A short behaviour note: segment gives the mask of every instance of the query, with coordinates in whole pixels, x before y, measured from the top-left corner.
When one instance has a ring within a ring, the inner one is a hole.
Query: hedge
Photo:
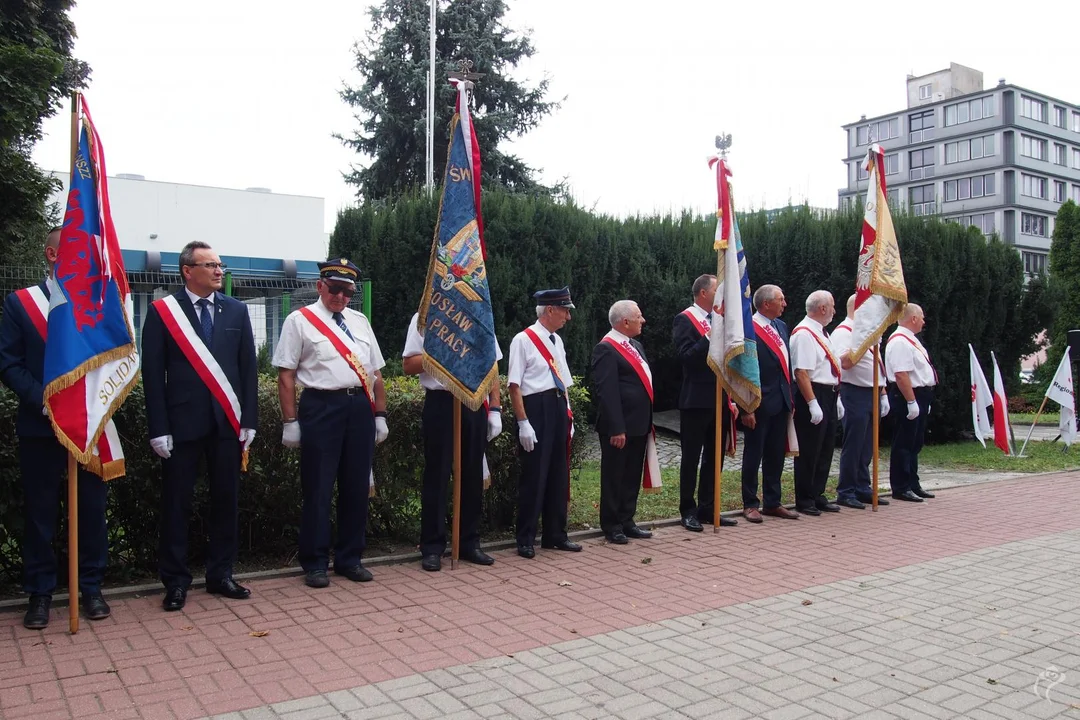
[[[260,376],[259,391],[260,427],[250,453],[248,472],[242,476],[239,502],[240,560],[281,565],[293,564],[297,545],[301,499],[299,476],[299,452],[281,446],[281,418],[277,395],[276,376]],[[141,383],[114,416],[126,456],[127,476],[109,483],[110,576],[120,579],[156,572],[160,505],[160,461],[149,447]],[[396,377],[387,379],[387,418],[391,435],[375,452],[376,495],[370,509],[369,536],[413,543],[418,542],[421,475],[424,467],[420,428],[423,391],[415,377]],[[21,567],[19,540],[23,535],[22,492],[14,424],[18,400],[8,389],[0,387],[0,578],[9,583],[19,582]],[[512,432],[516,427],[504,382],[504,432],[490,444],[487,451],[493,486],[484,495],[484,530],[508,529],[514,522],[519,469]],[[191,522],[191,563],[196,565],[204,559],[209,496],[204,482],[198,483]],[[571,386],[571,400],[576,410],[572,468],[582,465],[589,396],[581,386]],[[62,564],[67,540],[62,524],[56,544]]]

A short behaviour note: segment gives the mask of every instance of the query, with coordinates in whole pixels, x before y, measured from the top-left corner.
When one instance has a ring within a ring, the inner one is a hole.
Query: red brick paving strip
[[[1033,537],[1080,528],[1079,472],[952,489],[920,505],[896,502],[878,512],[845,510],[837,516],[805,517],[797,521],[766,518],[766,524],[691,535],[678,527],[659,530],[655,539],[618,547],[590,540],[580,555],[541,551],[537,560],[521,560],[511,551],[497,553],[498,563],[490,569],[468,565],[436,574],[423,573],[416,563],[377,568],[375,584],[353,584],[336,577],[328,590],[309,590],[298,577],[251,582],[254,600],[232,603],[194,590],[183,613],[167,614],[160,609],[160,595],[114,601],[112,618],[95,623],[83,620],[77,637],[66,634],[65,608],[57,608],[45,633],[23,630],[19,613],[0,615],[0,718],[195,718],[326,693],[713,609]],[[1013,502],[1022,496],[1023,506],[1043,509],[1036,524]],[[251,637],[251,631],[269,631],[265,637]]]

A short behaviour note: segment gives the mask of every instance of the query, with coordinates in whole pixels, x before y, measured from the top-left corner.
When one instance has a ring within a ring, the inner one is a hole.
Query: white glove
[[[385,441],[389,434],[388,426],[385,417],[375,417],[375,443],[379,444]]]
[[[534,450],[537,440],[536,433],[528,419],[518,421],[519,433],[519,441],[526,452],[530,452]]]
[[[164,459],[169,459],[173,448],[173,439],[171,435],[167,435],[150,439],[151,446],[155,453]]]
[[[48,411],[47,406],[43,405],[42,408],[42,415],[47,417],[48,415]]]
[[[809,402],[808,407],[811,415],[810,420],[813,425],[820,424],[824,418],[823,412],[817,399],[816,398]]]
[[[881,395],[879,405],[880,417],[884,418],[889,414],[891,409],[889,401],[887,395]]]
[[[256,430],[249,428],[242,428],[240,434],[239,439],[242,444],[242,452],[246,452],[252,443],[256,435]]]
[[[488,430],[487,439],[489,442],[500,434],[503,428],[501,417],[501,412],[497,410],[490,410],[488,413]]]
[[[293,421],[283,424],[282,441],[283,445],[290,448],[299,448],[301,444],[301,431],[298,421]]]
[[[842,420],[845,414],[845,409],[841,399],[838,396],[836,405],[837,411],[837,419]]]
[[[907,414],[906,416],[908,420],[913,420],[917,418],[920,414],[920,410],[917,401],[913,400],[907,402]]]

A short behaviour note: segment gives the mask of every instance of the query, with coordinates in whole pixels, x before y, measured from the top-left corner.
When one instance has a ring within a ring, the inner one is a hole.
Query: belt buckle
[[[346,395],[353,396],[359,394],[360,388],[355,386],[346,389]]]

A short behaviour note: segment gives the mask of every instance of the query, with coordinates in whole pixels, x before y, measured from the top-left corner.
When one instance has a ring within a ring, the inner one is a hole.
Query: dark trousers
[[[188,526],[200,460],[205,457],[210,498],[206,579],[209,584],[231,577],[238,546],[238,494],[241,459],[241,445],[236,437],[220,437],[216,433],[198,440],[175,442],[170,458],[162,460],[163,479],[162,494],[162,527],[159,549],[159,575],[165,587],[188,588],[193,580],[187,565],[188,543]]]
[[[873,451],[872,425],[873,421],[873,388],[857,386],[842,382],[840,386],[840,398],[845,409],[845,414],[841,422],[843,429],[843,436],[837,490],[837,499],[856,499],[870,501],[872,496],[871,480],[869,468]]]
[[[680,440],[681,450],[680,473],[680,516],[695,515],[703,522],[712,522],[715,490],[714,485],[716,441],[715,432],[716,410],[711,408],[680,409]],[[722,425],[722,450],[726,447],[730,431],[729,413],[725,407]],[[721,470],[723,467],[723,455],[721,455]]]
[[[909,490],[921,490],[918,473],[918,455],[923,446],[928,413],[934,396],[933,387],[921,387],[913,388],[920,412],[919,416],[913,420],[907,420],[907,403],[896,384],[890,383],[888,387],[891,413],[895,422],[890,461],[890,486],[893,495],[900,495]]]
[[[837,386],[813,383],[812,388],[825,417],[818,425],[811,424],[809,406],[800,393],[796,393],[794,422],[799,445],[799,455],[794,458],[794,484],[797,509],[826,505],[825,491],[835,446]]]
[[[542,544],[556,544],[567,540],[569,471],[567,451],[568,428],[567,399],[561,392],[547,391],[522,397],[526,414],[537,436],[537,442],[532,452],[525,452],[519,441],[518,450],[521,468],[520,472],[516,539],[519,546],[531,546],[535,542],[538,520],[542,515]]]
[[[421,496],[420,546],[422,555],[434,554],[442,556],[447,546],[447,514],[449,481],[453,470],[453,396],[447,391],[427,390],[425,397],[422,419],[425,463]],[[479,525],[483,488],[482,468],[484,451],[486,446],[487,413],[482,406],[474,412],[463,406],[461,410],[461,469],[460,546],[462,550],[479,549]]]
[[[24,505],[25,530],[21,545],[24,568],[23,590],[31,595],[52,595],[57,583],[57,562],[53,548],[62,487],[66,488],[68,452],[54,437],[24,437],[19,438],[19,453]],[[84,594],[100,592],[107,561],[107,535],[105,518],[107,497],[106,485],[99,476],[81,469],[78,474],[79,588]]]
[[[742,476],[742,495],[744,508],[759,508],[758,491],[758,468],[762,473],[762,496],[764,508],[771,509],[781,506],[781,479],[786,451],[788,412],[782,411],[773,415],[755,414],[756,424],[754,429],[745,428],[744,437]]]
[[[337,485],[337,541],[334,547],[334,568],[345,569],[359,565],[365,548],[369,500],[369,481],[374,449],[374,418],[371,404],[363,391],[355,395],[306,389],[301,396],[298,414],[301,432],[301,484],[303,501],[299,541],[299,561],[306,572],[328,570],[331,533],[330,515],[335,481]]]
[[[610,436],[600,434],[601,454],[601,472],[600,519],[601,529],[609,536],[635,527],[634,517],[642,481],[648,436],[626,436],[625,445],[620,450],[610,444]]]

